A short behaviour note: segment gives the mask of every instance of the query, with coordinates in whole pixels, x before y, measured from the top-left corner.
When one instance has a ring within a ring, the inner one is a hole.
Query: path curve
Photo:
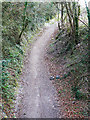
[[[29,61],[25,69],[23,77],[20,79],[22,79],[24,83],[22,87],[23,87],[23,91],[22,89],[23,95],[22,101],[21,108],[19,104],[18,111],[19,109],[18,116],[16,117],[21,118],[58,118],[58,115],[57,102],[55,98],[56,94],[56,91],[54,87],[49,79],[49,76],[50,78],[46,65],[45,67],[44,58],[45,48],[47,45],[48,41],[49,41],[51,36],[57,28],[57,26],[58,25],[54,24],[48,27],[47,27],[43,33],[34,44],[31,50],[31,52],[28,58]]]

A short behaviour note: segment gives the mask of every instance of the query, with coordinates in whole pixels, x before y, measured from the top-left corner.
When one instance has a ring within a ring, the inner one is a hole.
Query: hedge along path
[[[56,99],[56,91],[54,87],[49,79],[49,73],[47,67],[45,65],[44,59],[45,49],[47,45],[47,44],[50,39],[52,35],[55,31],[57,28],[56,22],[55,24],[51,25],[48,26],[42,34],[43,35],[39,36],[37,40],[34,44],[31,50],[30,56],[29,54],[28,57],[28,63],[25,65],[24,66],[25,70],[22,75],[21,78],[24,83],[23,85],[22,83],[22,89],[23,87],[22,94],[22,100],[20,105],[19,103],[19,106],[17,110],[17,117],[20,118],[57,118],[58,116],[58,110],[59,112],[57,105],[58,105]]]

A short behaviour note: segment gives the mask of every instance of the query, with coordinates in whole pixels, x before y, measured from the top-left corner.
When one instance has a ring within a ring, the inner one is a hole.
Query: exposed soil
[[[17,118],[58,118],[59,111],[58,106],[57,97],[57,93],[55,88],[49,78],[50,78],[50,74],[48,69],[45,64],[44,58],[45,52],[46,54],[46,49],[45,49],[52,35],[57,29],[57,25],[56,24],[52,24],[54,25],[49,26],[39,35],[38,36],[36,41],[33,45],[30,52],[29,50],[26,58],[24,66],[23,72],[20,79],[21,85],[20,83],[21,88],[19,90],[19,94],[17,98],[17,103],[18,103],[16,107],[17,107],[16,112],[17,110]]]

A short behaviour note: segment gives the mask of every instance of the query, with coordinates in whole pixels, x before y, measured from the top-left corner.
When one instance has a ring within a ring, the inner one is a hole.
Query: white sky
[[[85,0],[78,0],[81,6],[84,7],[85,7]],[[86,0],[87,5],[88,7],[88,3],[90,0]],[[89,7],[90,7],[90,6],[89,5]]]
[[[23,2],[26,1],[30,2],[31,1],[31,2],[40,1],[49,1],[49,0],[1,0],[0,1],[15,1],[13,2],[18,1],[19,3],[19,1]],[[85,7],[85,1],[87,2],[87,6],[90,8],[90,5],[88,6],[88,2],[90,2],[90,0],[75,0],[75,1],[79,1],[80,5],[83,7]],[[55,0],[56,1],[64,1],[62,0]],[[51,1],[55,1],[54,0],[50,0]],[[70,0],[66,0],[68,1]],[[74,1],[74,0],[73,0],[73,1]]]

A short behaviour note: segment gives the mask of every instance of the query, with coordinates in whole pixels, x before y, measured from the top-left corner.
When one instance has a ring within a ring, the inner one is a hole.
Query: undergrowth
[[[88,88],[89,81],[89,77],[88,68],[89,64],[88,47],[88,32],[87,28],[81,26],[79,32],[79,42],[76,46],[73,42],[72,37],[73,36],[69,36],[69,32],[68,34],[67,30],[62,30],[56,35],[55,39],[53,38],[51,43],[50,46],[49,54],[52,54],[53,56],[53,60],[51,60],[56,62],[56,64],[60,64],[63,65],[63,74],[61,78],[60,78],[63,82],[63,84],[65,80],[68,79],[68,85],[69,83],[71,87],[70,90],[71,92],[73,97],[75,97],[76,101],[80,101],[87,102],[88,104],[89,96],[89,86]],[[88,106],[86,106],[85,109],[84,113],[86,112],[88,117]],[[84,108],[83,109],[84,111]]]
[[[16,98],[15,99],[16,94],[15,96],[17,90],[16,90],[18,86],[19,75],[20,75],[22,67],[23,67],[23,62],[24,52],[25,52],[22,48],[21,46],[17,45],[15,46],[8,46],[10,47],[5,46],[4,48],[5,50],[3,59],[1,60],[2,64],[2,76],[0,76],[1,78],[0,77],[1,81],[1,89],[2,87],[1,96],[2,94],[1,98],[2,106],[1,110],[2,108],[2,117],[14,117],[14,110],[13,112],[14,106],[14,102]]]

